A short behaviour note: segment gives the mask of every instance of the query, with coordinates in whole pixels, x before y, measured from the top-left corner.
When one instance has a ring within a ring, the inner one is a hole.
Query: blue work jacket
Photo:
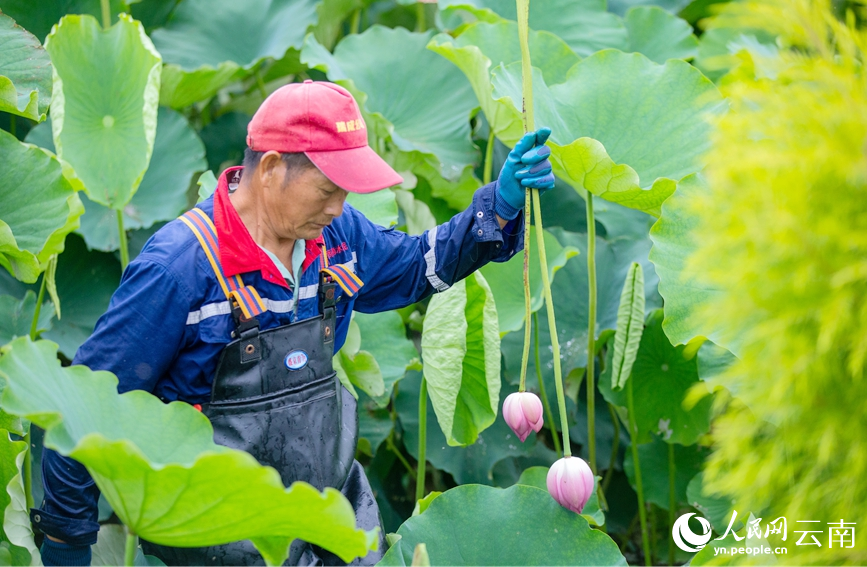
[[[299,320],[318,315],[317,285],[322,259],[314,245],[324,244],[329,264],[344,264],[365,283],[355,297],[342,297],[337,306],[335,353],[344,343],[353,309],[367,314],[405,307],[449,287],[490,261],[504,262],[523,247],[523,214],[500,229],[494,210],[496,181],[477,190],[470,207],[445,223],[414,237],[373,223],[347,203],[341,215],[325,228],[320,241],[310,242],[295,294],[262,251],[239,221],[228,197],[230,187],[240,180],[240,168],[231,168],[221,175],[215,195],[196,206],[215,221],[224,267],[234,265],[236,270],[250,269],[240,275],[245,285],[253,285],[269,310],[257,317],[263,330],[293,322]],[[222,348],[230,341],[234,324],[225,295],[199,241],[180,219],[168,223],[150,238],[137,258],[129,264],[105,314],[98,321],[93,334],[79,349],[72,363],[112,372],[119,378],[118,391],[147,390],[167,402],[178,400],[197,405],[210,401],[212,381]],[[46,449],[43,459],[44,499],[40,509],[31,510],[31,519],[45,533],[76,545],[94,544],[98,528],[98,489],[82,464]]]

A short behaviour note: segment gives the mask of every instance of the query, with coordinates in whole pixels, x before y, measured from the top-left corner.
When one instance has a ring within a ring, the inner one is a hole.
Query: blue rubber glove
[[[40,551],[44,566],[87,566],[91,565],[92,555],[91,545],[87,545],[77,546],[53,541],[45,536]]]
[[[554,177],[549,159],[550,149],[545,144],[551,133],[550,128],[544,127],[534,132],[527,132],[510,152],[499,174],[494,208],[497,215],[506,220],[513,220],[524,207],[526,187],[538,189],[541,194],[554,187]]]

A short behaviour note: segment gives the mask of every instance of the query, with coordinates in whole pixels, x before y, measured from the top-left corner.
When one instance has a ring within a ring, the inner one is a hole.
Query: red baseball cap
[[[285,85],[268,96],[254,115],[248,126],[247,145],[254,151],[275,151],[283,153],[304,153],[318,169],[339,187],[354,193],[368,193],[400,184],[404,181],[368,144],[366,127],[357,103],[347,90],[333,83],[307,81]]]

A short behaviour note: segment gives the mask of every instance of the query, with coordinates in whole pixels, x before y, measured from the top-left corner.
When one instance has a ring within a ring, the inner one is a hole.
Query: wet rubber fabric
[[[377,504],[362,468],[354,458],[358,438],[357,401],[340,382],[332,365],[336,322],[335,293],[338,282],[332,275],[333,268],[321,270],[318,292],[320,316],[262,331],[255,317],[238,301],[232,302],[236,326],[232,341],[223,349],[214,377],[210,402],[202,405],[202,410],[213,424],[215,443],[250,453],[262,464],[276,468],[286,486],[296,481],[304,481],[321,490],[327,487],[340,489],[355,509],[358,526],[368,530],[380,526],[379,550],[357,560],[351,565],[373,565],[384,556],[385,543]],[[142,543],[145,553],[155,555],[168,565],[264,565],[264,559],[248,540],[224,545],[200,548],[171,548],[147,542]],[[347,565],[337,556],[301,540],[294,540],[286,565]]]

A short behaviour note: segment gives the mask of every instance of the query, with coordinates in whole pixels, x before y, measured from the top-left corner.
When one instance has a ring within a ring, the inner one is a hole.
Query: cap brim
[[[367,145],[358,148],[330,151],[310,151],[304,152],[314,165],[335,184],[348,191],[356,193],[370,193],[403,183],[403,178],[395,171],[374,151]]]

